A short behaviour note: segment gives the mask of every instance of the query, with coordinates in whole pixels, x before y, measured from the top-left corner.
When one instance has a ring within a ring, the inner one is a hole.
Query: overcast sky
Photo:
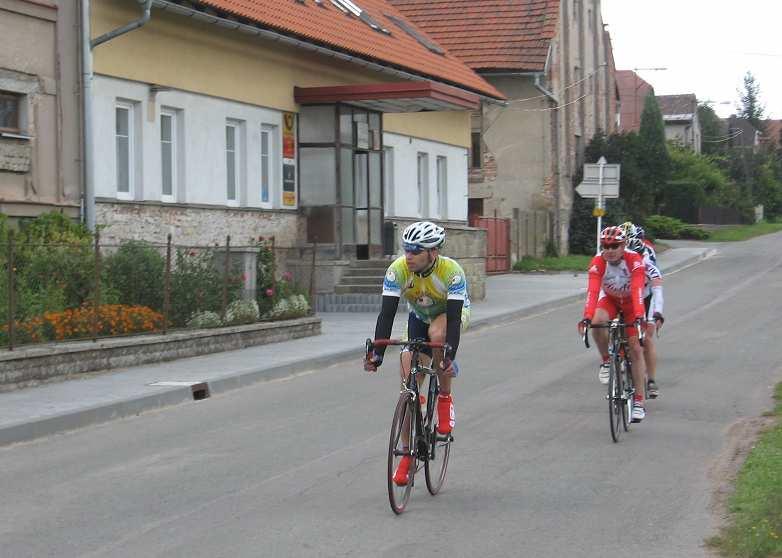
[[[760,87],[761,102],[766,106],[766,118],[782,119],[782,0],[602,0],[602,15],[611,35],[617,70],[665,67],[662,71],[638,70],[638,74],[655,88],[655,94],[672,94],[695,93],[699,101],[712,100],[718,114],[724,117],[736,112],[737,89],[743,89],[743,77],[747,70],[751,71]]]

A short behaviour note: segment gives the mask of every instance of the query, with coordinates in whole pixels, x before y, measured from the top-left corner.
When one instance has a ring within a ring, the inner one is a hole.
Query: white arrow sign
[[[619,183],[603,183],[601,188],[600,182],[588,182],[584,181],[576,187],[576,191],[582,198],[598,198],[602,196],[604,198],[619,198]]]

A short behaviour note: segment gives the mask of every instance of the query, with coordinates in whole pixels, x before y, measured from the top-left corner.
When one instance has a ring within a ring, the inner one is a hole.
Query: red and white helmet
[[[624,243],[626,240],[626,235],[624,231],[621,227],[617,226],[610,226],[603,229],[600,237],[601,243],[611,244],[614,243]]]

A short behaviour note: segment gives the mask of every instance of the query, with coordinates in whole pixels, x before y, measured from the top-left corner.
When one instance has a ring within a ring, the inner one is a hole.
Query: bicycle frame
[[[400,362],[405,348],[411,352],[411,363],[410,372],[406,379],[402,380],[400,394],[408,393],[410,398],[415,402],[414,409],[414,430],[416,438],[414,442],[410,441],[411,455],[422,461],[435,460],[435,441],[444,441],[439,439],[431,419],[435,410],[436,399],[439,392],[439,381],[436,370],[431,366],[423,365],[420,361],[420,356],[424,348],[449,350],[447,344],[429,342],[423,339],[404,341],[390,340],[367,340],[368,346],[387,346],[398,345],[403,347],[400,353]],[[418,378],[422,374],[429,377],[429,383],[426,404],[426,413],[422,415],[420,404],[420,388]],[[412,448],[416,448],[414,454]]]

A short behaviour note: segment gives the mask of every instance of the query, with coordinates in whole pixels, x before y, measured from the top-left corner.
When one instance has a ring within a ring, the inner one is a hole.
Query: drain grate
[[[173,386],[187,386],[191,387],[192,395],[194,400],[202,400],[210,397],[210,390],[207,382],[179,381],[160,381],[158,382],[150,383],[149,386],[162,386],[166,387]]]

